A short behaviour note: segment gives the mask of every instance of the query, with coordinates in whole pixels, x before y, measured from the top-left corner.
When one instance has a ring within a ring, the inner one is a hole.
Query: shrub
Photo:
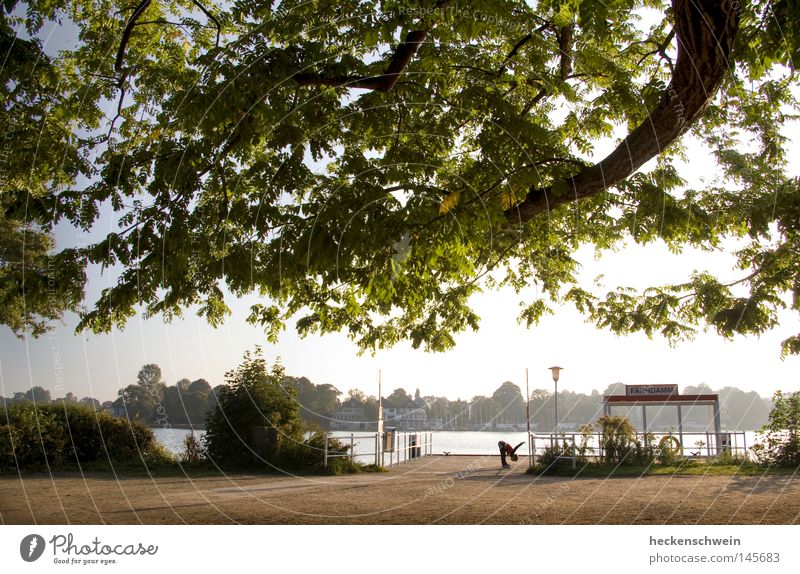
[[[598,419],[598,423],[601,427],[602,461],[608,464],[621,465],[644,465],[651,464],[657,460],[665,464],[674,462],[674,456],[665,445],[657,445],[653,433],[644,433],[642,440],[638,438],[636,431],[627,418],[616,416],[604,416]]]
[[[669,435],[664,435],[654,450],[655,457],[660,464],[667,465],[672,465],[681,463],[685,460],[681,453],[682,449],[677,446],[681,443],[675,443],[672,439],[668,438],[675,436],[671,434]],[[676,436],[674,440],[678,440]]]
[[[753,464],[745,454],[734,454],[729,450],[722,450],[722,453],[708,460],[707,463],[710,466],[731,466],[746,467],[753,466]]]
[[[548,467],[552,466],[557,461],[558,457],[564,456],[573,457],[573,450],[571,445],[565,440],[561,443],[556,442],[556,443],[545,447],[542,453],[538,458],[538,466]]]
[[[186,464],[199,464],[207,461],[206,453],[200,440],[199,441],[193,432],[185,437],[183,443],[184,449],[179,458],[180,462]]]
[[[671,462],[671,452],[667,444],[656,444],[655,435],[650,432],[645,432],[641,441],[635,434],[631,460],[626,462],[637,465],[644,465],[651,464],[657,460],[665,464]]]
[[[296,390],[292,385],[284,384],[285,378],[283,369],[277,362],[269,371],[258,347],[254,353],[246,352],[242,363],[237,369],[226,373],[227,387],[221,389],[217,396],[218,403],[208,414],[203,442],[208,458],[221,467],[232,467],[275,466],[282,464],[285,457],[293,457],[296,444],[303,442],[299,405],[296,399]]]
[[[127,460],[139,457],[146,461],[161,458],[163,454],[163,448],[157,441],[151,430],[139,421],[130,421],[126,419],[114,417],[106,414],[106,416],[101,417],[98,422],[109,458],[113,460]]]
[[[83,463],[99,460],[123,461],[138,458],[147,461],[163,459],[165,454],[150,430],[140,423],[114,417],[107,413],[79,404],[53,404],[43,405],[30,402],[9,404],[3,411],[0,423],[6,423],[0,433],[0,467],[7,468],[34,469],[47,467],[58,468],[67,463]]]
[[[588,463],[588,454],[594,451],[594,450],[589,444],[593,434],[593,426],[590,424],[584,424],[578,429],[581,434],[581,438],[580,443],[576,444],[577,456],[577,463]]]
[[[0,422],[5,422],[9,428],[8,439],[4,441],[4,450],[1,456],[5,468],[16,467],[20,469],[33,468],[57,467],[63,463],[65,450],[68,443],[68,438],[63,426],[59,425],[50,405],[42,405],[31,402],[9,404],[4,410],[3,416]]]
[[[603,416],[598,419],[598,423],[601,428],[602,462],[613,464],[620,464],[624,462],[632,463],[631,454],[636,442],[636,431],[627,418],[616,416]]]
[[[759,440],[751,449],[758,463],[764,465],[773,465],[794,468],[800,466],[800,391],[784,395],[780,390],[773,395],[773,405],[769,415],[768,423],[762,428],[758,436]]]
[[[0,425],[0,469],[10,469],[16,467],[16,461],[14,455],[15,447],[20,441],[20,432],[16,427],[8,425]]]
[[[299,470],[321,471],[324,467],[325,451],[325,432],[313,432],[306,440],[285,445],[282,461],[286,465]],[[328,438],[328,455],[340,455],[333,458],[329,458],[328,462],[329,468],[342,466],[341,461],[351,462],[349,457],[343,456],[348,454],[349,446],[334,438]]]
[[[355,461],[352,461],[348,458],[336,458],[328,461],[328,465],[326,472],[330,474],[337,475],[351,474],[364,472],[366,468],[365,466]]]

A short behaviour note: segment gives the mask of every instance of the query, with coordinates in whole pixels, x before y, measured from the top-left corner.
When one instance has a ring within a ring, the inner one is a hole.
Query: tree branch
[[[563,81],[567,80],[572,70],[572,59],[573,35],[574,25],[561,27],[558,32],[558,37],[560,57],[560,76]]]
[[[106,137],[102,141],[110,141],[116,122],[122,115],[124,99],[126,95],[126,88],[121,80],[120,85],[120,92],[116,115],[111,121],[109,125],[109,129]]]
[[[526,104],[521,113],[522,116],[526,116],[535,105],[545,97],[546,97],[549,91],[545,88],[541,88],[535,97],[533,98]]]
[[[206,16],[210,20],[213,22],[217,30],[216,37],[216,47],[219,47],[219,43],[221,30],[221,26],[219,20],[201,3],[197,0],[192,0],[193,4],[197,6]]]
[[[666,61],[672,73],[674,74],[674,64],[671,58],[666,54],[666,50],[669,46],[675,36],[674,26],[662,43],[656,45],[656,49],[644,54],[636,65],[640,65],[648,57],[657,54]]]
[[[134,27],[146,24],[161,23],[171,25],[183,26],[182,24],[163,20],[156,20],[144,22],[137,22],[147,8],[151,5],[152,0],[142,0],[135,9],[127,23],[123,32],[115,62],[115,69],[118,73],[121,71],[125,53]],[[216,27],[216,46],[219,47],[219,43],[221,31],[221,25],[218,19],[201,3],[197,0],[192,0],[193,4],[197,6]]]
[[[678,54],[672,81],[646,120],[629,134],[616,149],[599,163],[583,168],[570,178],[557,182],[546,188],[531,188],[521,204],[504,212],[509,223],[522,223],[557,206],[595,195],[625,179],[679,138],[703,113],[719,87],[729,67],[729,58],[738,26],[738,11],[735,6],[735,0],[716,0],[699,3],[692,0],[673,0],[673,11],[678,42]]]
[[[352,76],[326,76],[322,74],[315,74],[301,73],[294,76],[295,81],[302,86],[312,85],[343,86],[351,88],[359,88],[372,90],[384,93],[390,92],[395,86],[400,76],[415,55],[419,47],[428,35],[428,30],[416,30],[408,33],[403,41],[396,49],[389,64],[383,74],[374,77]]]
[[[121,70],[127,45],[129,41],[132,31],[135,26],[137,21],[150,4],[152,0],[142,0],[136,8],[130,18],[123,32],[115,63],[115,69],[118,73]]]
[[[574,25],[558,28],[556,36],[559,44],[559,51],[560,55],[559,62],[559,76],[562,81],[572,78],[572,59],[573,35]],[[524,107],[521,113],[522,116],[526,116],[530,110],[550,93],[547,87],[542,87],[536,95]]]
[[[533,38],[533,34],[528,32],[522,39],[517,42],[509,53],[506,57],[503,63],[497,73],[497,76],[501,76],[505,71],[510,60],[515,57],[521,48],[529,41]]]

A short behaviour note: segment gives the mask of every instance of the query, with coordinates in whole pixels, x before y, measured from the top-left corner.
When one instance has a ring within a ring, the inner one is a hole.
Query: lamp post
[[[555,414],[554,429],[554,433],[557,433],[558,427],[558,388],[557,384],[560,376],[560,372],[563,368],[558,366],[554,366],[549,368],[551,370],[552,376],[555,386]]]
[[[527,436],[529,459],[529,467],[533,467],[534,454],[532,448],[531,439],[530,416],[530,398],[528,376],[528,370],[527,367],[525,371],[526,393],[526,420]]]

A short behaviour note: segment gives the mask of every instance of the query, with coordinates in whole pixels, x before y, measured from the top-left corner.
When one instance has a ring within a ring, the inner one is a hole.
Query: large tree
[[[100,331],[123,325],[142,306],[147,314],[174,315],[191,306],[215,325],[227,314],[226,297],[255,292],[264,296],[250,316],[274,337],[292,317],[300,333],[346,331],[366,350],[409,338],[414,345],[439,350],[452,346],[454,332],[479,326],[469,298],[481,289],[503,286],[541,295],[525,301],[522,318],[531,325],[554,303],[572,302],[595,323],[619,333],[637,331],[679,339],[707,327],[724,335],[761,332],[775,325],[779,309],[800,307],[800,186],[787,173],[785,128],[794,116],[799,29],[793,1],[590,0],[373,2],[261,1],[214,4],[200,0],[135,0],[123,5],[107,0],[8,0],[0,22],[3,56],[1,121],[17,134],[1,197],[3,233],[45,235],[61,221],[88,231],[105,211],[114,211],[120,227],[93,245],[58,248],[63,278],[49,287],[74,294],[62,306],[75,308],[74,286],[90,263],[119,267],[120,277],[82,316],[81,327]],[[628,241],[717,249],[727,236],[741,239],[736,255],[741,276],[728,283],[705,272],[641,292],[591,290],[577,285],[575,251],[586,243],[604,250]],[[27,295],[40,302],[48,281],[26,279],[0,252],[0,293],[16,304]],[[681,171],[689,139],[709,154],[702,167],[719,173],[697,189],[688,188]],[[57,55],[40,44],[48,21],[69,20],[79,32]],[[0,316],[16,330],[54,316],[51,303]],[[608,154],[594,152],[601,139],[619,136],[616,147]],[[800,337],[788,336],[783,351],[800,352]],[[33,39],[15,42],[13,27],[24,26]],[[108,120],[101,111],[106,101],[114,102]]]
[[[46,404],[51,402],[51,396],[50,391],[40,386],[34,386],[25,392],[25,398],[30,401],[38,403],[44,403]]]
[[[277,362],[270,369],[262,356],[261,350],[257,347],[254,352],[246,352],[242,362],[237,368],[226,373],[226,384],[217,395],[218,404],[208,413],[203,441],[209,456],[216,464],[249,466],[255,458],[261,461],[266,454],[259,449],[258,429],[267,429],[270,439],[268,464],[274,464],[277,459],[269,457],[280,457],[283,449],[290,450],[295,443],[302,441],[303,432],[301,423],[300,408],[295,387],[287,383],[283,367]]]
[[[317,427],[325,428],[328,424],[334,413],[340,406],[339,397],[342,393],[331,384],[315,384],[305,377],[286,377],[286,383],[297,390],[297,399],[302,417],[305,422],[311,422]]]
[[[519,387],[510,381],[506,381],[499,386],[492,395],[492,399],[500,406],[501,410],[497,422],[514,424],[524,422],[525,420],[525,403]]]
[[[159,386],[165,386],[162,380],[162,373],[160,367],[156,364],[145,364],[137,374],[137,384],[150,391],[154,394]],[[180,389],[180,381],[178,386]]]
[[[410,408],[414,406],[413,398],[402,388],[397,388],[385,399],[395,408]]]

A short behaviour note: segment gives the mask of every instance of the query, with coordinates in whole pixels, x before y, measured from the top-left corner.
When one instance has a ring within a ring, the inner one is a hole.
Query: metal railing
[[[388,448],[383,449],[381,455],[381,466],[386,466],[386,456],[388,453],[388,465],[399,464],[414,459],[430,456],[433,452],[433,433],[430,431],[423,431],[415,432],[413,431],[401,432],[394,431],[394,438],[392,445],[387,444],[389,441],[385,439],[383,446]],[[389,431],[383,435],[385,436]]]
[[[657,446],[667,440],[672,443],[671,449],[676,456],[692,458],[711,458],[727,453],[733,456],[749,457],[745,431],[728,431],[718,433],[707,431],[705,432],[662,432],[636,433],[636,439],[644,444],[645,434],[653,435],[652,444]],[[572,432],[559,432],[555,433],[530,433],[529,438],[529,456],[531,465],[546,448],[567,445],[564,451],[572,455],[557,457],[564,459],[572,459],[574,468],[580,447],[586,446],[585,456],[590,460],[600,460],[603,456],[603,447],[602,434],[598,432],[587,434]]]
[[[330,459],[339,458],[348,458],[353,462],[363,462],[370,461],[378,466],[387,466],[387,454],[389,466],[407,461],[432,455],[433,451],[433,433],[429,431],[408,431],[404,432],[390,431],[380,432],[332,436],[331,432],[325,432],[324,455],[324,465],[326,469]],[[332,439],[350,448],[342,451],[332,448]]]

